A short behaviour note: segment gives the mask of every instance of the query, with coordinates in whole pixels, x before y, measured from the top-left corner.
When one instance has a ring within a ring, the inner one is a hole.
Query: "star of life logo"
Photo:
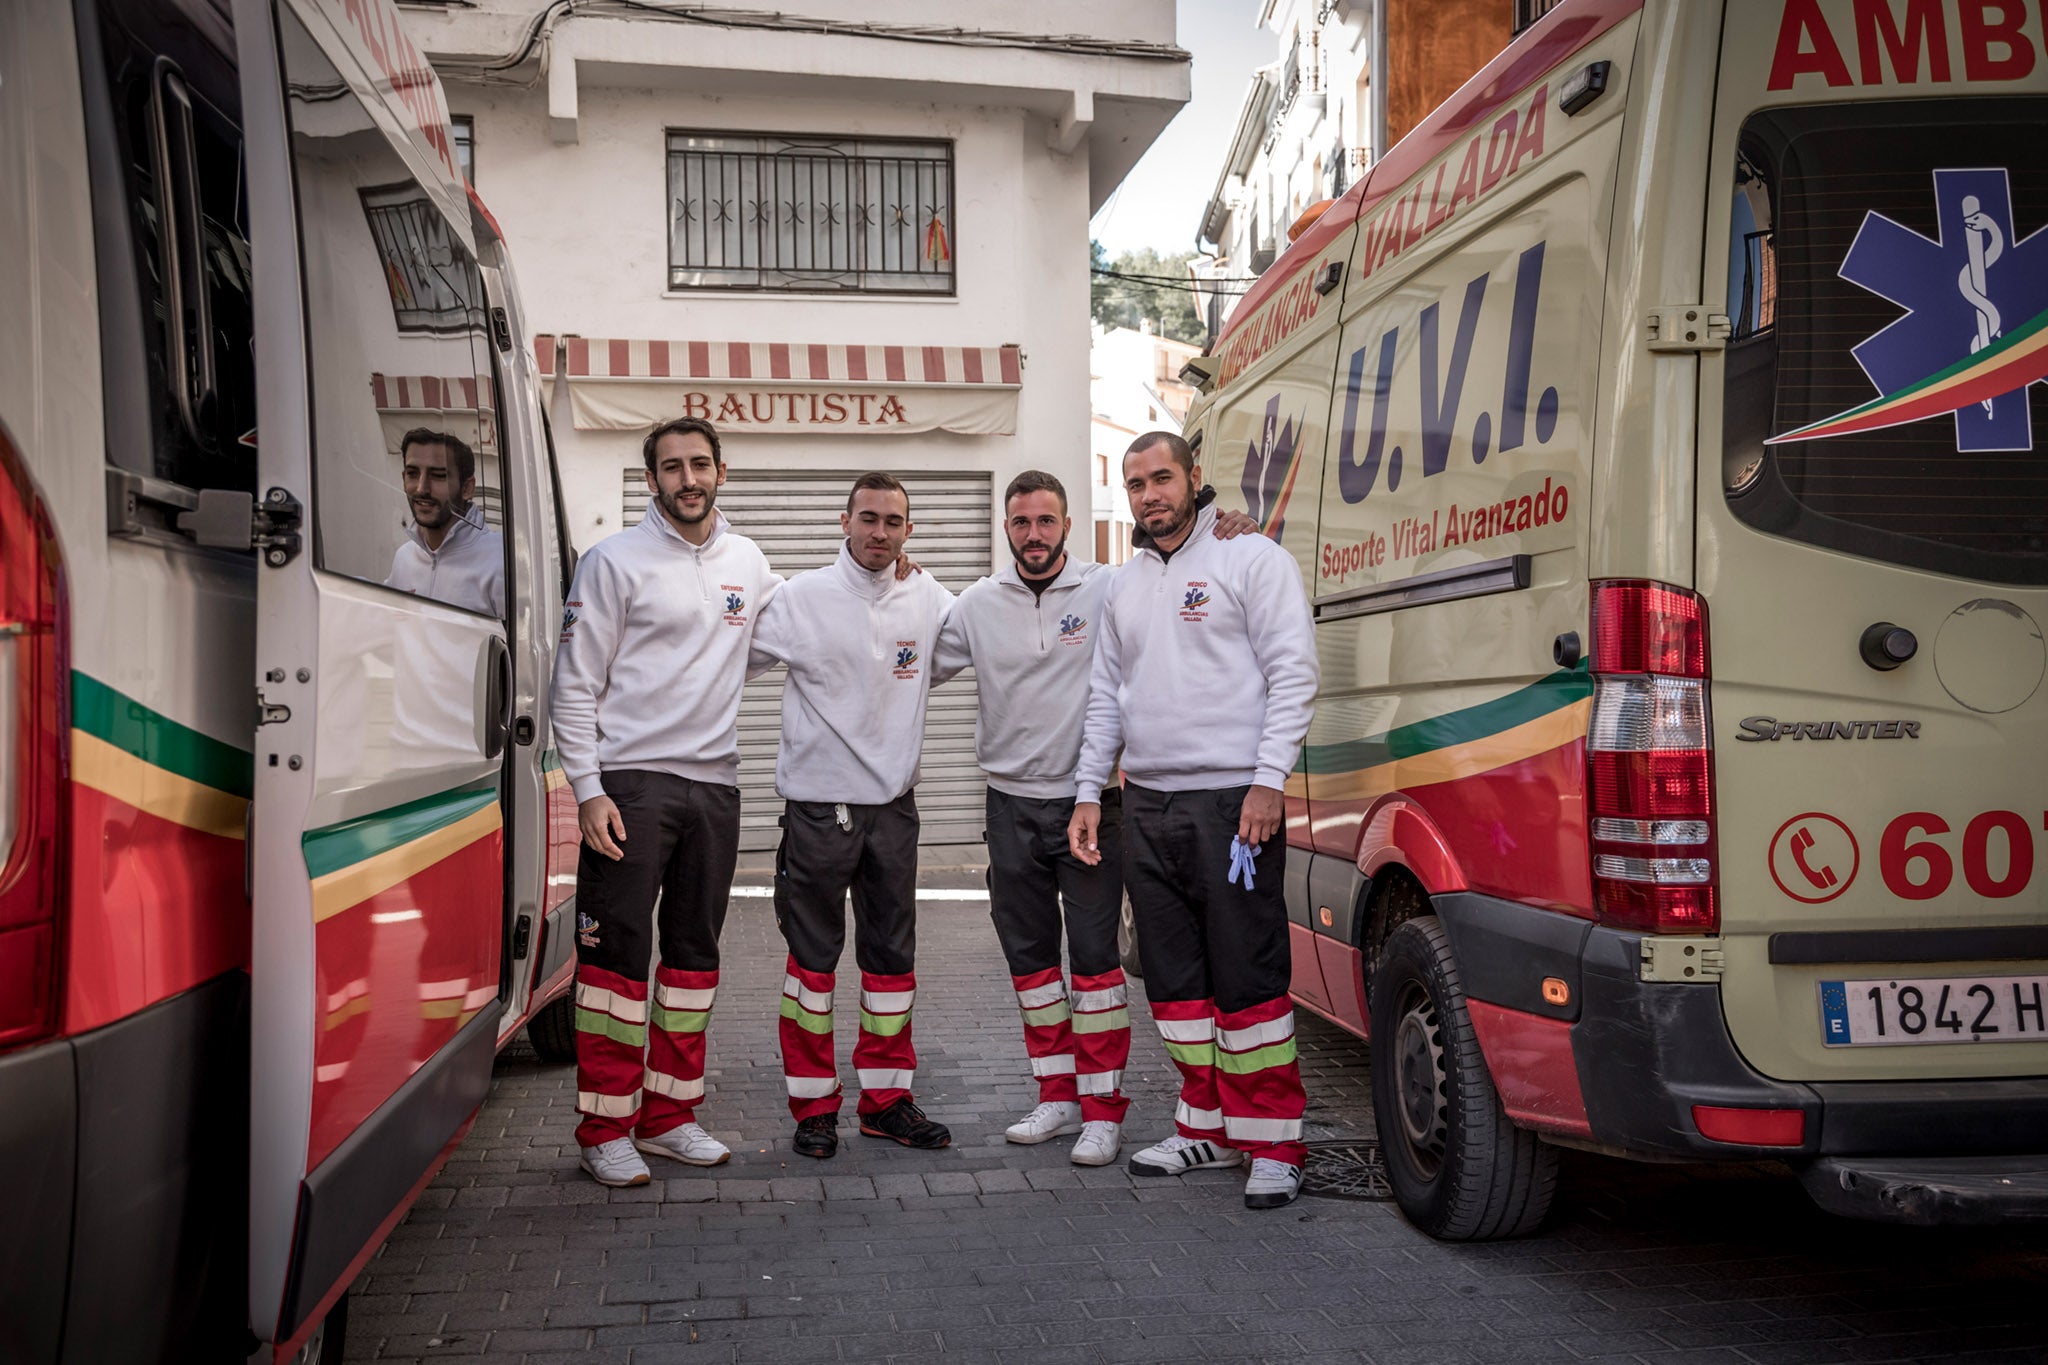
[[[728,623],[739,624],[744,622],[745,602],[742,589],[735,585],[720,585],[725,592],[724,618]]]
[[[581,617],[578,608],[582,605],[578,600],[566,603],[563,615],[560,638],[563,642],[572,638],[575,625]]]
[[[1206,582],[1190,581],[1187,585],[1180,614],[1183,620],[1205,620],[1208,614],[1204,608],[1212,601],[1206,590]]]
[[[598,929],[598,922],[587,913],[578,912],[578,936],[581,946],[594,947],[599,946]]]
[[[1285,511],[1292,492],[1301,424],[1291,418],[1282,426],[1280,418],[1280,396],[1276,394],[1266,404],[1259,440],[1247,444],[1244,468],[1240,483],[1248,514],[1258,521],[1261,531],[1277,540],[1281,534]]]
[[[917,674],[917,664],[920,657],[915,647],[915,641],[899,642],[893,666],[893,675],[900,679],[914,678]]]
[[[1881,396],[1859,407],[1773,438],[1771,444],[1852,434],[1953,413],[1957,452],[2027,451],[2033,448],[2027,387],[2048,378],[2048,230],[2038,229],[2023,240],[2016,237],[2008,172],[2004,168],[1935,170],[1932,174],[1938,234],[1933,240],[1873,210],[1867,213],[1838,271],[1840,277],[1909,311],[1851,349],[1853,355]]]
[[[1088,623],[1086,619],[1073,614],[1063,616],[1058,625],[1059,635],[1063,641],[1073,641],[1084,634]]]

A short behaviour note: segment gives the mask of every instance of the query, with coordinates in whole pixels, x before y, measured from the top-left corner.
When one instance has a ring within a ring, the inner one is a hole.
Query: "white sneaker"
[[[1082,1131],[1081,1111],[1078,1102],[1042,1102],[1030,1113],[1007,1129],[1005,1135],[1009,1142],[1028,1145],[1040,1143],[1057,1137],[1073,1135]]]
[[[1245,1205],[1251,1209],[1266,1209],[1283,1207],[1293,1202],[1298,1196],[1302,1179],[1302,1167],[1267,1158],[1255,1158],[1245,1190]]]
[[[1233,1168],[1243,1163],[1243,1152],[1206,1140],[1191,1139],[1176,1134],[1134,1155],[1128,1164],[1132,1175],[1149,1176],[1180,1175],[1192,1170]]]
[[[1083,1123],[1081,1134],[1071,1153],[1071,1161],[1076,1165],[1096,1167],[1105,1166],[1114,1161],[1120,1149],[1121,1129],[1118,1122],[1097,1120]]]
[[[688,1122],[652,1138],[633,1137],[632,1143],[640,1152],[665,1157],[695,1166],[706,1167],[720,1165],[729,1159],[730,1149],[711,1136],[696,1122]]]
[[[617,1188],[633,1187],[649,1184],[651,1177],[649,1169],[629,1138],[620,1137],[596,1146],[581,1148],[581,1167],[602,1185]]]

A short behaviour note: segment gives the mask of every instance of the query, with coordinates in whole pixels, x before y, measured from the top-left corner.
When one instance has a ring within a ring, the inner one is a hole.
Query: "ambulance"
[[[2042,6],[1992,0],[1569,0],[1522,34],[1337,201],[1316,208],[1190,373],[1205,391],[1186,423],[1209,479],[1296,557],[1314,612],[1323,688],[1287,797],[1294,998],[1372,1043],[1371,1094],[1391,1184],[1410,1221],[1445,1240],[1513,1237],[1545,1217],[1564,1147],[1644,1160],[1783,1162],[1827,1210],[1922,1224],[2048,1217],[2048,386],[2048,44]]]
[[[0,7],[0,319],[0,977],[0,1358],[16,1363],[341,1359],[346,1288],[473,1123],[498,1047],[525,1021],[560,1053],[573,961],[574,810],[548,752],[543,691],[569,558],[527,334],[499,230],[460,174],[440,85],[383,0],[57,0]]]

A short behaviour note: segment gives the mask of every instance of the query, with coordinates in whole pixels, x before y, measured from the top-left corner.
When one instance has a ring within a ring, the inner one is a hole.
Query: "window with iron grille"
[[[466,251],[453,239],[445,221],[418,186],[409,184],[360,190],[360,198],[381,259],[399,333],[481,332],[485,324],[480,280]]]
[[[668,135],[669,288],[788,292],[952,295],[954,291],[953,144],[940,141],[883,141],[672,131]]]

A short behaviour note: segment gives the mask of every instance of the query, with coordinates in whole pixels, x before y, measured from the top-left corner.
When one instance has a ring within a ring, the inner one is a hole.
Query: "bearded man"
[[[739,846],[737,715],[759,614],[782,586],[756,543],[732,530],[715,503],[727,473],[716,430],[705,420],[685,417],[656,426],[642,445],[652,503],[637,528],[608,537],[581,556],[567,597],[549,718],[563,768],[578,802],[582,838],[577,891],[577,1135],[583,1169],[605,1186],[641,1185],[651,1179],[642,1152],[700,1167],[723,1163],[730,1151],[695,1121],[704,1093],[706,1030],[718,982],[719,942]],[[659,960],[651,999],[647,973],[657,895]]]
[[[1224,542],[1213,534],[1215,514],[1199,505],[1200,474],[1189,445],[1177,435],[1156,431],[1139,437],[1126,452],[1122,472],[1141,551],[1113,574],[1103,599],[1069,841],[1074,857],[1092,865],[1103,862],[1104,790],[1123,755],[1123,864],[1152,1013],[1182,1078],[1175,1134],[1131,1157],[1132,1174],[1158,1177],[1251,1163],[1244,1203],[1254,1209],[1284,1207],[1300,1192],[1304,1099],[1295,1049],[1285,905],[1284,787],[1306,733],[1320,676],[1310,609],[1293,557],[1265,535]]]

